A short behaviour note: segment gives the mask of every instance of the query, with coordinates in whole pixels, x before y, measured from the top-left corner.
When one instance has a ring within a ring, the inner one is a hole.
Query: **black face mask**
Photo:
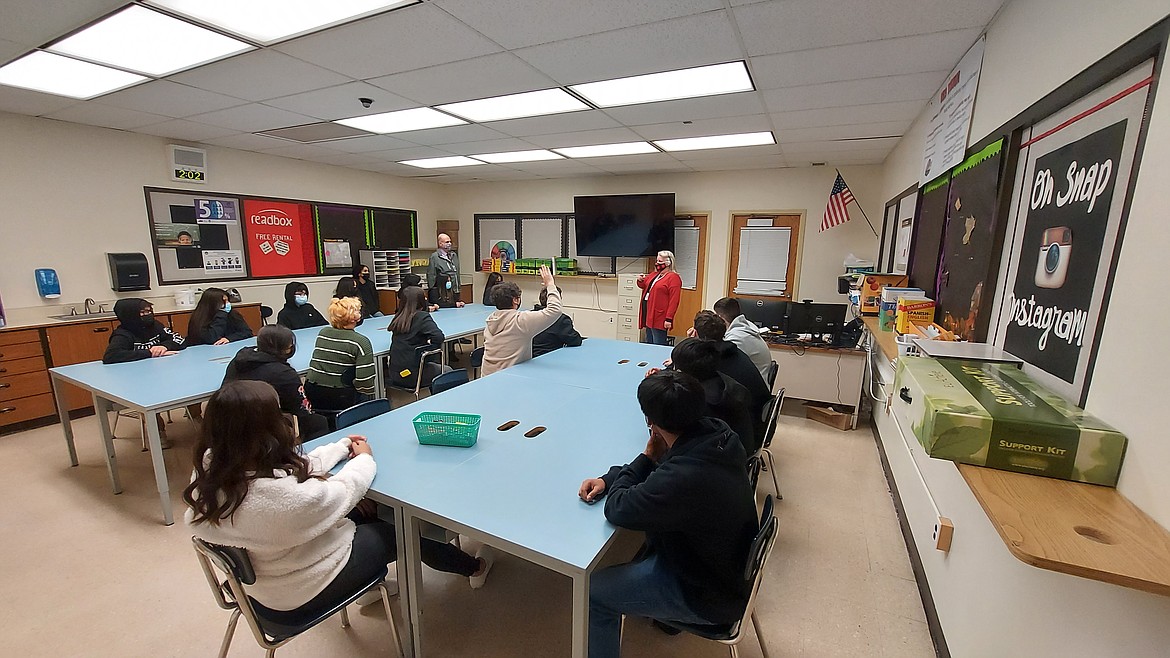
[[[148,327],[153,325],[155,319],[153,312],[148,314],[144,314],[139,316],[140,320],[143,325]]]

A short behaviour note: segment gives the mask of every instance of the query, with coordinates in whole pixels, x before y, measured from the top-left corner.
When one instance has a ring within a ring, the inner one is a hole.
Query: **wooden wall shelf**
[[[1114,488],[1011,472],[957,463],[957,468],[1010,552],[1019,560],[1036,567],[1170,597],[1170,533]],[[897,359],[897,347],[893,332],[878,332],[876,318],[866,318],[865,322],[886,358]]]

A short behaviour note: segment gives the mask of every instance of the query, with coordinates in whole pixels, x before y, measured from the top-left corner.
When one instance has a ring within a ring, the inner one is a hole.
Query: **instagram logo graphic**
[[[1055,289],[1063,286],[1066,280],[1071,257],[1072,241],[1072,231],[1069,227],[1062,226],[1046,229],[1043,233],[1035,277],[1035,286],[1042,288]]]

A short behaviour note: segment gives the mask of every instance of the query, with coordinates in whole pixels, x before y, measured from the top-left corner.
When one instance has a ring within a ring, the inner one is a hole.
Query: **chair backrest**
[[[778,372],[778,363],[773,360],[768,367],[766,378],[766,382],[770,392],[774,385]]]
[[[468,382],[469,380],[467,369],[458,369],[441,374],[433,379],[430,385],[432,395],[437,394]]]
[[[765,433],[761,444],[761,448],[768,448],[772,442],[778,422],[778,418],[785,398],[785,389],[781,388],[772,398],[772,403],[767,407],[768,415]]]
[[[390,399],[380,398],[363,402],[348,408],[337,413],[335,424],[338,431],[357,423],[391,411],[392,407]]]
[[[472,351],[470,358],[470,365],[475,368],[478,368],[482,366],[484,351],[484,347],[481,346]]]
[[[261,305],[260,310],[262,325],[265,326],[269,324],[267,319],[272,316],[274,312],[272,308],[265,305]]]
[[[212,544],[193,536],[192,540],[201,566],[218,605],[225,610],[239,609],[254,629],[258,628],[254,610],[249,599],[244,590],[244,585],[255,583],[255,574],[246,550],[241,548]],[[226,579],[221,581],[219,573]]]
[[[750,547],[744,575],[746,581],[751,582],[751,592],[743,616],[734,626],[734,633],[738,634],[742,629],[746,620],[750,619],[754,608],[754,603],[760,587],[765,566],[776,539],[778,523],[774,515],[773,497],[770,493],[766,498],[761,511],[760,528]]]
[[[747,460],[747,470],[752,490],[754,491],[756,488],[763,463],[762,457],[758,454],[754,454]]]

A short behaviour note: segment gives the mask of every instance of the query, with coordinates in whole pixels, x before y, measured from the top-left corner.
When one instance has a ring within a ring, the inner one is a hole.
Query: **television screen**
[[[653,256],[663,250],[674,250],[674,238],[675,195],[671,193],[655,194],[592,196],[574,196],[576,251],[578,256],[632,257]]]

